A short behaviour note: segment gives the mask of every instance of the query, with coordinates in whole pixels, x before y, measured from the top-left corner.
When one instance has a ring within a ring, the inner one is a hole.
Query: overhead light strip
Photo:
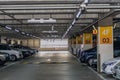
[[[75,23],[78,19],[82,13],[84,11],[85,11],[87,5],[89,1],[90,0],[84,0],[84,2],[79,6],[81,7],[77,10],[76,14],[77,13],[75,17],[72,21],[72,23],[66,31],[62,37],[62,38],[66,38],[65,37],[73,26],[74,26]]]
[[[38,37],[37,37],[31,34],[26,33],[17,29],[11,28],[13,27],[6,25],[8,26],[3,27],[7,29],[7,30],[11,30],[12,32],[12,30],[18,33],[22,33],[20,34],[25,35],[36,38],[40,38]]]
[[[29,20],[26,22],[31,23],[56,23],[56,20],[51,18],[47,19],[49,20],[41,19],[37,20],[33,18]]]

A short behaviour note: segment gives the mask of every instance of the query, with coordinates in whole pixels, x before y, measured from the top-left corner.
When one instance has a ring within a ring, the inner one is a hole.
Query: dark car
[[[79,58],[82,63],[85,63],[87,61],[88,57],[88,56],[95,55],[97,52],[96,53],[97,49],[96,47],[89,49],[81,52],[81,53]]]
[[[27,57],[31,55],[32,55],[30,51],[27,49],[26,49],[21,45],[12,45],[11,48],[18,51],[22,52],[23,56],[23,58]]]
[[[24,48],[22,49],[26,49],[32,54],[34,54],[38,52],[38,50],[30,48],[31,47],[25,46],[21,46]]]
[[[10,55],[9,54],[4,52],[0,52],[0,54],[4,55],[6,59],[6,61],[9,61],[10,59]]]

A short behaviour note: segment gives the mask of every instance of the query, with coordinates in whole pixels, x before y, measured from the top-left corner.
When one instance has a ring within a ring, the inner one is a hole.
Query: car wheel
[[[92,66],[93,59],[89,59],[88,61],[88,65],[91,66]]]
[[[5,61],[4,63],[1,59],[0,61],[0,65],[4,65]]]
[[[11,55],[10,58],[11,61],[16,61],[17,59],[15,55]]]

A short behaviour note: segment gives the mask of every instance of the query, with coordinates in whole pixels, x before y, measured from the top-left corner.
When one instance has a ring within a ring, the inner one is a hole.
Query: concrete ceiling
[[[36,36],[42,38],[49,38],[51,37],[47,35],[57,35],[58,38],[61,38],[64,34],[68,28],[71,21],[74,17],[76,13],[76,10],[79,9],[80,5],[84,0],[0,0],[0,24],[12,26],[10,27],[15,28],[25,32]],[[105,14],[103,15],[110,13],[110,12],[115,10],[119,11],[120,7],[120,0],[90,0],[90,2],[87,7],[86,10],[86,12],[82,13],[82,14],[79,18],[79,19],[71,29],[69,33],[67,34],[66,38],[71,34],[82,31],[89,27],[97,20],[98,20],[98,15],[101,14]],[[33,24],[27,23],[27,20],[32,18],[39,19],[43,18],[46,19],[50,18],[51,17],[57,20],[57,22],[52,24],[48,23],[44,24],[45,23],[39,24],[37,23]],[[0,35],[1,33],[1,36],[15,37],[20,38],[26,38],[30,36],[25,36],[20,34],[13,31],[11,31],[1,28]],[[54,26],[54,29],[58,31],[58,33],[54,34],[43,34],[42,31],[51,30],[51,27]],[[119,20],[120,16],[118,12],[114,17],[114,20]]]

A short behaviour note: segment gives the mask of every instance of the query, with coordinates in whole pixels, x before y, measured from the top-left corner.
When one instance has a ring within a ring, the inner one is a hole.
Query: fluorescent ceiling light
[[[90,0],[84,0],[84,2],[86,5],[89,1]]]
[[[16,32],[19,32],[19,30],[15,29]]]
[[[78,13],[76,14],[76,18],[79,18],[80,14],[81,16],[81,11],[83,10],[79,9]]]
[[[58,31],[54,30],[52,31],[42,31],[42,33],[58,33]]]
[[[37,20],[33,18],[29,20],[28,19],[28,23],[56,23],[56,20],[51,18],[47,19],[48,20],[42,19]]]
[[[6,29],[11,30],[12,30],[12,28],[8,26],[5,26]]]
[[[29,34],[25,34],[28,36],[29,36]]]
[[[25,34],[25,32],[22,32],[22,34]]]
[[[74,25],[76,21],[75,18],[72,23],[72,25]]]

